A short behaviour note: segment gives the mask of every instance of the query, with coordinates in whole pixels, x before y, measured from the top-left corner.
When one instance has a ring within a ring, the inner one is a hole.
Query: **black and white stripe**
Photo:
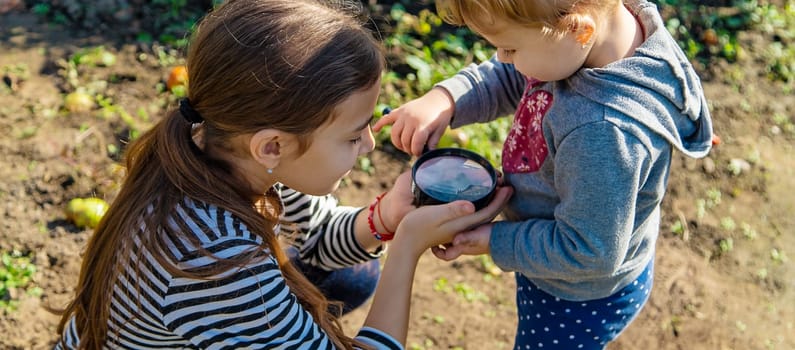
[[[356,240],[354,234],[355,218],[363,208],[339,206],[337,200],[332,196],[312,196],[301,193],[281,185],[278,189],[284,205],[280,236],[300,250],[300,257],[303,262],[328,270],[332,270],[347,267],[374,259],[381,255],[384,251],[368,252],[361,247]]]
[[[239,268],[230,269],[209,279],[191,279],[172,275],[146,250],[134,252],[127,267],[120,276],[114,287],[106,348],[163,349],[175,348],[184,349],[332,349],[332,342],[290,291],[275,259],[260,247],[261,239],[251,234],[239,220],[223,209],[186,200],[168,221],[173,228],[187,228],[198,241],[198,245],[185,238],[170,239],[170,253],[176,258],[178,267],[185,270],[204,270],[218,264],[218,260],[256,252],[259,259]],[[346,266],[378,257],[365,251],[353,239],[353,222],[359,208],[339,207],[333,197],[312,197],[282,187],[285,200],[284,223],[294,220],[295,234],[304,259],[328,269]],[[356,338],[379,349],[401,349],[401,345],[385,333],[365,327]],[[58,344],[55,349],[74,349],[79,342],[73,318],[64,332],[65,348]],[[216,258],[205,256],[199,248],[212,252]],[[140,250],[140,242],[135,241],[135,248]]]

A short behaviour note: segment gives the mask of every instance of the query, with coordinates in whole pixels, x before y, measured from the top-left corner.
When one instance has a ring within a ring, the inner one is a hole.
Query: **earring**
[[[272,174],[273,173],[273,169],[272,168],[268,168],[267,171],[268,174]]]

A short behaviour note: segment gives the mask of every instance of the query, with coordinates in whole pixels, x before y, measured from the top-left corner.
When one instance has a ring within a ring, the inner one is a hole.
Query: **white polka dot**
[[[544,327],[544,331],[549,332],[549,328],[548,327]]]
[[[621,310],[619,309],[618,311],[617,309],[615,313],[617,314],[621,314]]]
[[[644,289],[644,287],[642,284],[639,289],[642,290]]]
[[[612,304],[612,302],[609,302],[605,305],[607,306],[611,306]]]
[[[625,291],[624,293],[623,291],[621,294],[622,297],[626,295]]]
[[[640,304],[635,304],[635,308],[638,309],[640,308]]]
[[[562,323],[558,326],[560,326],[560,328],[565,328],[565,324]]]
[[[603,318],[601,321],[602,324],[605,324],[606,322],[605,318],[604,320]]]
[[[583,344],[579,344],[578,347],[579,348],[583,348]]]
[[[560,300],[559,296],[558,298],[557,296],[555,299],[556,302],[559,302]]]
[[[525,305],[527,304],[527,301],[522,301],[522,304]]]
[[[638,284],[637,280],[635,281],[633,281],[633,285],[637,285]]]
[[[554,311],[550,311],[550,315],[554,316],[555,314],[555,312]]]
[[[543,343],[538,343],[538,347],[540,348],[544,346]]]
[[[530,301],[529,302],[530,305],[534,305],[533,301],[532,300]]]
[[[553,339],[553,344],[558,344],[559,343],[557,339],[555,339],[554,341]]]
[[[647,290],[643,293],[646,295],[650,294],[649,293],[649,291]]]
[[[520,332],[522,333],[520,334],[525,335],[526,334],[524,330]]]
[[[594,310],[593,312],[592,310],[592,315],[596,315],[597,313],[598,312]]]
[[[536,316],[537,318],[541,318],[541,317],[540,313],[537,313]]]
[[[542,299],[542,303],[545,304],[546,302],[546,300],[544,299]]]
[[[588,327],[585,331],[588,333],[592,332],[591,331],[590,327],[589,329]]]
[[[575,322],[578,324],[580,324],[582,321],[579,319],[578,318]]]
[[[584,307],[588,304],[586,303],[582,303],[581,306]]]
[[[600,342],[600,345],[605,345],[605,342]]]
[[[600,338],[597,336],[596,336],[592,339],[597,340]]]
[[[571,310],[568,308],[566,308],[565,311],[566,313],[570,313]]]
[[[633,303],[634,302],[634,298],[630,298],[629,303]]]
[[[622,316],[622,320],[626,319],[626,316]]]
[[[569,336],[569,339],[574,339],[575,337],[573,334]]]
[[[528,345],[526,345],[525,347],[526,349],[530,349],[532,348]]]
[[[535,334],[537,332],[533,329],[531,329],[531,334]]]

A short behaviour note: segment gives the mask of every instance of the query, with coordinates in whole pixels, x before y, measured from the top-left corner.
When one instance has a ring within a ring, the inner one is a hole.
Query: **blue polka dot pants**
[[[517,289],[518,325],[514,348],[518,350],[537,349],[603,349],[625,329],[640,311],[648,299],[653,281],[653,260],[638,279],[609,297],[595,300],[581,301],[567,301],[544,292],[539,289],[523,275],[516,273]]]

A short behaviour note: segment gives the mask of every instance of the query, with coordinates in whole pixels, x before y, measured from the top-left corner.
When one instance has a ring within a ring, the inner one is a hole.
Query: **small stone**
[[[705,173],[709,174],[713,174],[715,171],[716,167],[713,159],[709,157],[703,158],[703,162],[702,166]]]

